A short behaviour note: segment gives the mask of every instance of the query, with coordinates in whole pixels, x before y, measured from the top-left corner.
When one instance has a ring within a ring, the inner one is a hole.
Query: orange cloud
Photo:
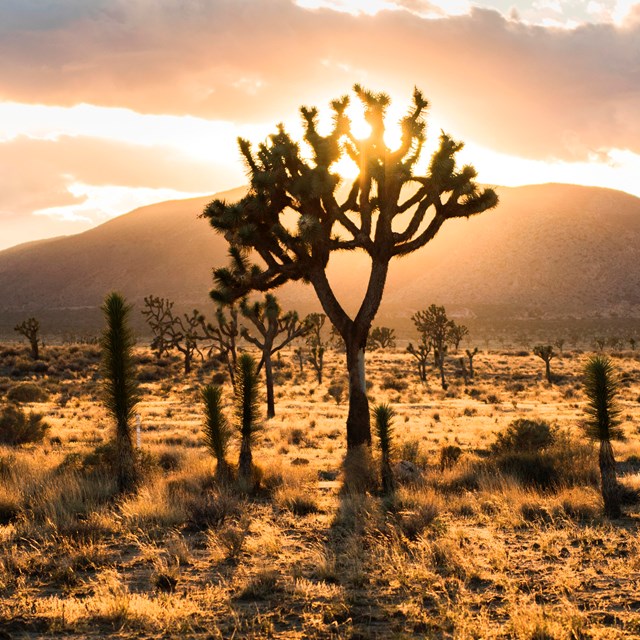
[[[300,103],[318,103],[345,92],[355,80],[405,96],[415,83],[432,99],[434,112],[458,135],[507,153],[536,158],[585,159],[589,154],[615,147],[640,152],[640,81],[637,68],[637,43],[640,39],[640,22],[631,19],[620,28],[610,24],[587,24],[572,30],[545,28],[507,20],[494,11],[476,9],[469,15],[427,21],[407,11],[381,12],[374,16],[357,16],[326,10],[308,11],[285,0],[242,2],[218,0],[181,6],[167,0],[144,4],[121,1],[82,7],[83,2],[65,3],[65,14],[51,10],[39,23],[29,16],[5,29],[0,40],[0,97],[19,101],[69,105],[81,101],[110,106],[126,106],[145,113],[194,114],[237,121],[276,120],[289,116]]]

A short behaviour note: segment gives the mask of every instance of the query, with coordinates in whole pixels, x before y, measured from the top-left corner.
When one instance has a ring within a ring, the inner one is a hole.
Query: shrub
[[[42,441],[50,425],[44,421],[42,414],[31,412],[28,414],[18,406],[9,405],[0,412],[0,443],[13,446]]]
[[[7,394],[7,399],[12,402],[21,403],[43,402],[48,400],[49,397],[47,392],[35,383],[29,382],[24,382],[12,387]]]
[[[400,377],[393,375],[388,374],[384,376],[380,386],[381,389],[386,390],[393,390],[399,392],[404,391],[408,388],[409,384],[403,377]]]
[[[547,422],[540,420],[532,420],[521,418],[511,422],[504,431],[495,434],[496,439],[491,448],[494,453],[505,453],[538,452],[552,445],[556,439],[556,435],[555,431]]]

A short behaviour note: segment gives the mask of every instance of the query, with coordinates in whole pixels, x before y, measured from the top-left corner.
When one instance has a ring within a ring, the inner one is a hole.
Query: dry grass
[[[453,376],[446,394],[432,377],[427,387],[419,383],[404,352],[375,352],[370,359],[371,400],[392,402],[396,411],[396,458],[411,462],[416,473],[391,496],[380,496],[376,453],[351,456],[344,466],[346,402],[337,403],[328,388],[341,372],[343,355],[328,354],[324,385],[283,355],[276,418],[268,423],[253,457],[260,468],[261,490],[250,496],[214,482],[215,464],[202,445],[198,388],[211,372],[181,377],[179,361],[169,358],[158,365],[148,353],[140,352],[145,382],[141,406],[143,483],[135,494],[118,499],[108,471],[109,424],[98,400],[95,346],[45,349],[46,373],[29,372],[27,355],[14,348],[0,362],[0,394],[28,379],[47,391],[24,408],[44,414],[51,428],[42,444],[0,448],[0,619],[10,637],[73,636],[77,637],[326,638],[508,638],[528,640],[637,637],[640,632],[640,509],[630,504],[623,519],[610,523],[602,517],[595,448],[582,439],[578,427],[583,402],[577,377],[585,356],[570,354],[555,364],[562,381],[550,388],[536,359],[512,353],[480,353],[473,362],[478,376],[469,386]],[[615,358],[627,381],[622,398],[628,441],[614,445],[624,485],[640,490],[639,366],[635,356]],[[489,454],[495,435],[520,418],[549,422],[559,438],[529,459],[516,453]],[[457,452],[442,464],[443,452]]]

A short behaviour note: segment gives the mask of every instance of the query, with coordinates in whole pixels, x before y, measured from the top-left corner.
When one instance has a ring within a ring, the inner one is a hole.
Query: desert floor
[[[51,427],[42,444],[0,447],[0,638],[72,637],[85,638],[452,638],[583,639],[640,637],[640,504],[626,504],[624,518],[610,522],[602,516],[596,446],[584,439],[580,426],[584,411],[581,374],[588,352],[570,351],[552,361],[555,384],[545,383],[543,362],[527,351],[481,351],[474,359],[475,378],[466,382],[457,370],[466,345],[446,363],[451,386],[444,392],[433,370],[426,385],[419,382],[412,358],[400,348],[367,354],[371,403],[388,402],[396,409],[394,461],[410,461],[418,474],[387,498],[373,487],[365,494],[344,490],[342,480],[347,406],[343,355],[329,352],[322,385],[308,364],[301,373],[290,351],[277,360],[276,417],[265,423],[253,453],[262,475],[260,489],[250,495],[214,481],[215,460],[203,445],[200,387],[213,379],[222,380],[222,366],[209,363],[185,378],[177,356],[158,361],[144,348],[136,352],[142,384],[140,461],[143,478],[136,494],[117,499],[109,463],[111,424],[100,399],[99,348],[91,345],[46,346],[42,362],[32,363],[24,345],[0,346],[0,398],[28,380],[45,393],[24,408],[42,413]],[[640,355],[627,351],[610,354],[621,377],[621,401],[626,441],[614,443],[620,480],[629,490],[640,489]],[[548,421],[555,428],[555,444],[540,452],[490,453],[496,435],[517,418]],[[448,468],[440,468],[442,448],[460,446],[463,456]],[[228,417],[233,421],[231,386],[225,381]],[[378,461],[374,438],[373,471],[360,461],[362,475],[375,472]],[[236,439],[228,459],[237,461]]]

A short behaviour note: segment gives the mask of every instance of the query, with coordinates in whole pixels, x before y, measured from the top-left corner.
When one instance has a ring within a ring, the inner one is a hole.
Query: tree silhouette
[[[386,327],[374,327],[370,333],[367,348],[372,349],[381,349],[392,348],[396,346],[394,329]]]
[[[322,332],[326,319],[326,315],[321,313],[312,313],[307,316],[306,321],[309,327],[309,333],[307,336],[307,344],[310,350],[308,360],[312,365],[316,373],[318,384],[322,384],[324,364],[324,356],[327,345],[322,336]]]
[[[427,373],[428,359],[431,349],[431,344],[425,334],[421,334],[421,339],[416,348],[410,342],[406,350],[416,359],[417,362],[419,377],[422,382],[427,382]]]
[[[584,386],[588,401],[585,411],[588,417],[584,424],[587,436],[600,443],[599,458],[599,464],[601,476],[601,490],[604,503],[605,514],[611,518],[617,518],[621,516],[620,501],[620,490],[616,477],[615,460],[611,440],[624,438],[619,419],[621,411],[616,401],[619,393],[619,382],[615,374],[611,360],[607,356],[595,355],[587,363],[585,369],[585,381]]]
[[[191,370],[193,357],[195,353],[201,354],[197,343],[209,337],[204,317],[196,308],[190,314],[174,315],[173,309],[174,303],[167,299],[154,296],[149,296],[144,299],[145,307],[142,312],[150,326],[154,335],[151,345],[153,349],[167,351],[175,349],[184,355],[184,372],[188,375]]]
[[[417,312],[411,317],[419,333],[423,335],[423,342],[429,342],[434,352],[434,361],[440,372],[441,383],[443,390],[447,388],[444,370],[445,357],[448,349],[448,344],[451,340],[451,331],[456,326],[454,322],[448,318],[444,307],[433,304],[425,310]]]
[[[31,317],[14,327],[15,331],[26,337],[30,344],[31,350],[31,355],[34,360],[39,360],[39,345],[40,341],[38,336],[40,328],[39,322],[35,317]]]
[[[249,264],[241,274],[227,268],[214,269],[214,299],[227,302],[245,296],[250,290],[269,291],[289,281],[303,280],[312,284],[323,309],[344,340],[349,382],[349,408],[347,420],[347,445],[349,450],[371,442],[370,418],[365,376],[365,352],[369,331],[381,301],[391,258],[408,255],[429,243],[448,219],[468,217],[496,206],[498,199],[493,189],[480,189],[475,181],[476,173],[472,166],[456,167],[455,155],[464,146],[443,133],[425,175],[414,174],[425,140],[427,101],[419,90],[414,91],[413,104],[401,122],[401,141],[398,149],[390,149],[385,142],[385,117],[391,99],[385,93],[374,93],[356,85],[353,90],[362,104],[371,132],[367,139],[355,139],[347,112],[349,96],[332,101],[333,125],[327,137],[318,132],[318,109],[301,107],[305,136],[312,158],[308,160],[298,144],[286,132],[283,125],[254,151],[247,140],[238,141],[250,176],[250,192],[236,204],[214,199],[202,212],[214,228],[232,244],[260,258],[260,263]],[[332,252],[364,250],[372,262],[365,294],[356,315],[349,316],[336,297],[327,278],[326,269]],[[346,153],[360,170],[341,203],[337,191],[341,178],[331,168]]]
[[[275,414],[274,383],[273,378],[272,355],[284,347],[296,338],[305,335],[309,330],[306,323],[299,320],[298,315],[294,310],[283,314],[275,296],[271,294],[266,294],[263,302],[255,302],[251,304],[243,300],[240,307],[242,313],[257,329],[259,336],[251,335],[247,329],[243,328],[241,333],[243,338],[258,348],[262,354],[257,369],[258,374],[264,365],[266,382],[267,400],[267,419],[273,418]],[[276,339],[282,336],[277,344]]]
[[[115,471],[119,492],[131,491],[137,482],[138,476],[131,432],[131,425],[139,397],[139,392],[133,364],[133,352],[134,338],[129,325],[131,308],[120,294],[113,292],[107,296],[102,306],[102,310],[107,324],[101,339],[104,404],[114,420],[116,428],[115,435]]]
[[[551,345],[536,345],[533,349],[533,353],[540,358],[545,362],[545,370],[546,378],[549,384],[552,384],[552,379],[550,367],[550,360],[557,356]]]
[[[449,340],[454,347],[455,352],[458,352],[459,345],[463,338],[469,335],[469,329],[464,325],[459,325],[452,321],[452,324],[449,335]]]
[[[206,328],[207,337],[212,340],[212,349],[217,349],[218,353],[224,358],[233,388],[235,385],[235,377],[237,361],[237,339],[240,333],[240,328],[238,320],[238,307],[233,304],[228,306],[228,317],[224,305],[218,305],[216,309],[215,318],[216,324],[207,323]]]

